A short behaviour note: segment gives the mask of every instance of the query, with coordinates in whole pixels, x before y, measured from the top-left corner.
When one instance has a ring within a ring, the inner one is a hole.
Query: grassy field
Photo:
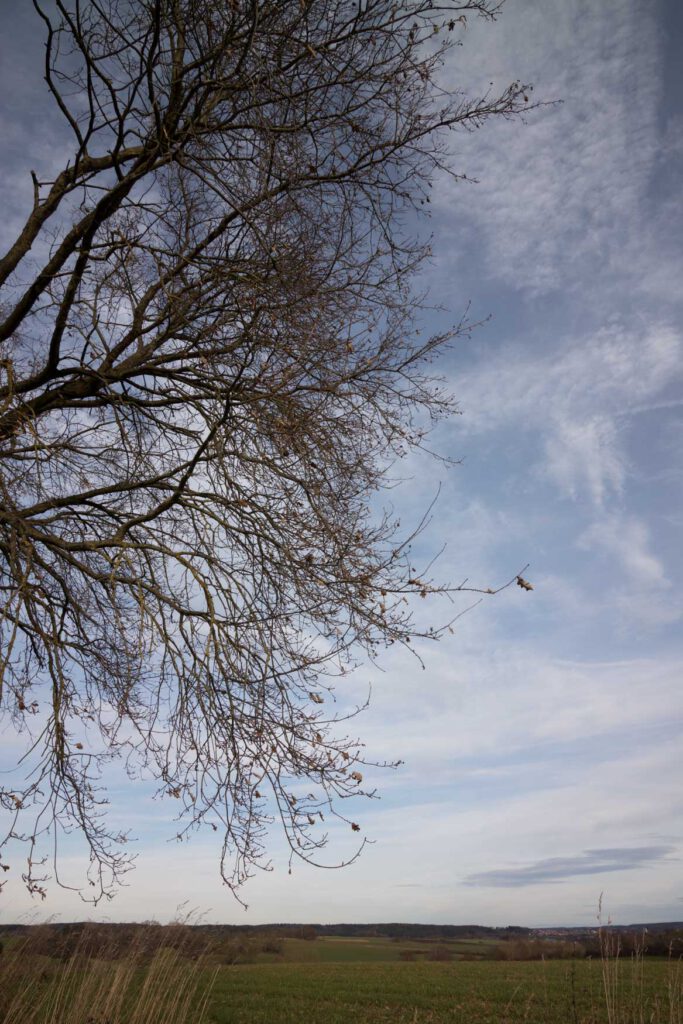
[[[551,960],[524,962],[493,960],[491,944],[481,940],[434,942],[326,936],[310,941],[288,938],[280,941],[279,952],[257,952],[257,962],[226,963],[219,945],[205,952],[196,933],[179,930],[175,948],[163,944],[168,930],[158,928],[151,943],[143,928],[121,947],[96,952],[82,944],[65,957],[23,951],[11,940],[0,957],[0,1024],[683,1024],[683,962],[664,958]],[[447,963],[429,959],[445,953],[453,958]]]
[[[295,963],[369,963],[396,962],[410,957],[418,960],[431,958],[437,949],[447,951],[452,958],[484,957],[496,943],[486,940],[469,940],[445,941],[440,943],[407,940],[395,941],[388,938],[369,938],[330,936],[322,936],[312,942],[289,938],[282,940],[282,954],[260,954],[259,960],[264,963],[285,961]]]
[[[661,959],[640,964],[620,963],[616,994],[608,1014],[604,992],[601,964],[595,961],[514,963],[480,962],[428,963],[288,963],[235,966],[218,972],[209,1003],[207,1020],[215,1024],[448,1024],[599,1024],[645,1024],[681,1024],[680,973],[676,979],[676,968]]]

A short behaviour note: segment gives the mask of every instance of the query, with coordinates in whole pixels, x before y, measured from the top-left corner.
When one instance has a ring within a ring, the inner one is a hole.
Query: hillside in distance
[[[583,936],[595,936],[599,930],[598,925],[585,926],[533,928],[513,925],[495,927],[472,924],[454,925],[397,922],[377,923],[297,923],[275,922],[268,924],[194,924],[189,927],[216,935],[243,934],[265,932],[293,938],[312,938],[316,936],[330,936],[354,938],[388,938],[392,939],[437,941],[442,940],[475,939],[501,941],[520,938],[566,938],[578,940]],[[609,925],[609,931],[619,933],[646,933],[651,935],[683,931],[683,921],[639,923],[624,925]],[[35,927],[35,925],[0,923],[0,933],[21,933]],[[58,931],[82,926],[87,922],[52,922],[43,926]],[[138,922],[118,923],[106,922],[107,929],[129,928]]]

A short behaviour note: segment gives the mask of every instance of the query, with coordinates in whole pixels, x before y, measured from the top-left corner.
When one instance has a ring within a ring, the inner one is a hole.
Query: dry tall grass
[[[101,931],[95,927],[82,929],[75,943],[56,959],[36,951],[36,936],[11,946],[0,957],[0,1024],[202,1024],[216,969],[209,968],[193,942],[184,942],[183,929],[157,927],[137,929],[126,950],[103,944]]]
[[[670,949],[664,990],[648,994],[645,973],[645,938],[644,934],[629,954],[624,955],[620,943],[620,934],[601,926],[599,934],[604,1013],[607,1024],[683,1024],[683,960]]]

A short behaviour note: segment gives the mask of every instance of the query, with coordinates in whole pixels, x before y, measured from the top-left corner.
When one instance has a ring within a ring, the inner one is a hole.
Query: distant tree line
[[[683,928],[657,932],[641,931],[615,931],[602,929],[594,934],[576,938],[511,938],[495,947],[494,955],[496,959],[515,961],[549,959],[570,959],[655,956],[679,958],[683,957]]]
[[[141,923],[54,923],[35,926],[5,925],[0,931],[0,954],[4,938],[22,942],[27,953],[65,960],[77,955],[116,960],[133,953],[143,961],[159,948],[169,948],[191,958],[208,955],[217,962],[226,964],[252,961],[262,953],[277,955],[283,953],[285,939],[313,941],[322,936],[357,938],[381,938],[425,943],[424,957],[433,960],[452,960],[456,952],[447,944],[459,940],[481,940],[482,948],[472,951],[472,957],[511,961],[646,956],[683,958],[683,925],[666,923],[637,927],[614,927],[599,929],[557,929],[554,933],[517,926],[497,928],[473,925],[431,925],[407,923],[368,924],[313,924],[279,923],[260,925],[197,924],[177,923],[165,925],[153,921]],[[404,950],[400,959],[423,959],[422,950]],[[469,956],[457,950],[458,959]]]

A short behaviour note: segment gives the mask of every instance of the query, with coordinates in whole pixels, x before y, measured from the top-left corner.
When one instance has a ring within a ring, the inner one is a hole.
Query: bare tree
[[[363,750],[331,710],[333,682],[360,656],[419,636],[406,596],[450,591],[417,573],[389,515],[377,522],[369,506],[394,458],[422,444],[426,426],[452,410],[452,402],[430,375],[431,358],[468,325],[423,340],[415,329],[411,279],[428,252],[411,234],[410,213],[429,202],[432,175],[449,167],[447,129],[473,130],[491,116],[512,116],[528,102],[519,82],[497,95],[470,96],[439,85],[438,69],[469,16],[494,17],[495,0],[407,0],[33,0],[46,34],[46,83],[73,139],[73,155],[51,181],[33,175],[34,207],[0,263],[0,548],[1,708],[26,741],[26,772],[0,793],[10,823],[4,844],[28,844],[24,880],[32,893],[44,893],[61,828],[80,830],[90,850],[90,899],[110,895],[130,863],[123,836],[107,828],[102,770],[114,756],[179,802],[180,835],[204,824],[224,835],[221,873],[234,893],[265,856],[265,829],[279,820],[294,854],[313,862],[326,842],[324,818],[336,815],[358,832],[338,800],[363,791]]]

